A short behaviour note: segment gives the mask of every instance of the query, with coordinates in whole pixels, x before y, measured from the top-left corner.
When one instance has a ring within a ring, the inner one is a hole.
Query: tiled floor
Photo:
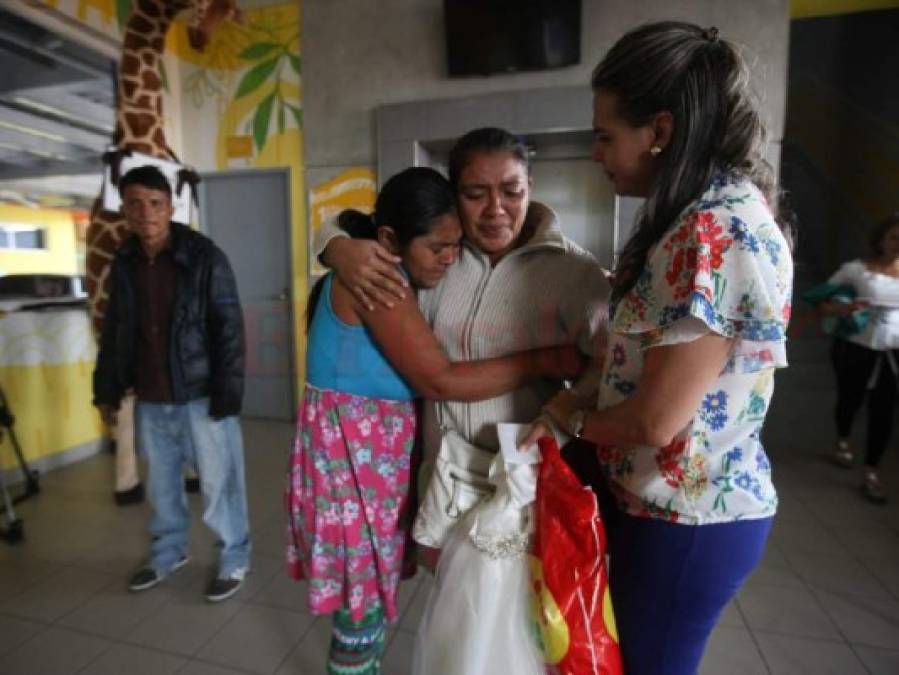
[[[322,674],[329,633],[328,623],[306,613],[302,586],[285,578],[281,565],[282,527],[280,490],[291,429],[286,425],[249,421],[245,425],[251,518],[254,542],[253,571],[237,598],[217,605],[206,604],[201,593],[212,568],[212,540],[199,519],[199,499],[191,497],[195,517],[190,564],[157,588],[137,595],[126,592],[125,581],[145,554],[148,511],[145,506],[118,508],[111,502],[112,457],[103,454],[42,477],[43,493],[19,505],[28,541],[15,547],[0,542],[0,673],[7,675],[125,675]],[[710,643],[702,669],[702,674],[899,673],[899,454],[893,448],[884,470],[894,497],[888,506],[866,504],[857,490],[858,474],[833,467],[820,457],[830,426],[826,416],[808,416],[804,388],[787,388],[778,401],[769,442],[782,504],[765,560],[725,614]],[[401,591],[402,621],[391,633],[384,666],[388,675],[407,674],[417,621],[430,586],[422,572]],[[792,377],[802,379],[801,367]]]

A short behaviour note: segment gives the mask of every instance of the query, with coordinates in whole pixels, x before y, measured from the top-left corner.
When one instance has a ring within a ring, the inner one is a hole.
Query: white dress
[[[545,675],[544,661],[534,641],[530,618],[529,599],[530,582],[527,555],[533,530],[533,510],[538,464],[506,464],[499,452],[491,465],[490,480],[496,487],[494,495],[474,507],[451,533],[441,553],[435,579],[418,632],[413,658],[413,675],[469,675],[495,673],[513,673],[517,675]]]

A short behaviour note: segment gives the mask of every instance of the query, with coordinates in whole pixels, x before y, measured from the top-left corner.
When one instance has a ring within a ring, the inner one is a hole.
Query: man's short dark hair
[[[150,189],[158,190],[166,193],[170,200],[172,197],[172,190],[170,182],[167,178],[157,167],[150,165],[145,165],[129,170],[125,175],[120,178],[118,185],[119,194],[123,197],[127,187],[131,185],[138,185]]]

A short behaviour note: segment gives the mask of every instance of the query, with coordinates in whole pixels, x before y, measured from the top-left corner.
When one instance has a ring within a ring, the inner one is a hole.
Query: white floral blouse
[[[761,193],[749,180],[733,175],[718,175],[700,199],[685,210],[678,222],[649,253],[646,265],[634,287],[613,306],[609,349],[599,393],[599,409],[610,407],[632,396],[640,377],[646,348],[690,341],[711,333],[736,339],[725,369],[703,398],[692,420],[665,448],[600,446],[599,457],[622,509],[632,515],[659,518],[686,524],[705,524],[773,516],[778,500],[771,478],[771,466],[759,438],[772,394],[774,368],[786,367],[786,327],[790,315],[793,266],[789,247]]]

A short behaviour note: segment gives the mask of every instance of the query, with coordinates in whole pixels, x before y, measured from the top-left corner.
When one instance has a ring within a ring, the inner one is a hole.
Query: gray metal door
[[[291,313],[291,280],[289,174],[288,169],[260,169],[203,174],[199,188],[200,228],[225,251],[235,272],[245,318],[247,351],[246,384],[243,410],[245,416],[292,421],[295,413],[294,388],[295,383],[293,324]]]

